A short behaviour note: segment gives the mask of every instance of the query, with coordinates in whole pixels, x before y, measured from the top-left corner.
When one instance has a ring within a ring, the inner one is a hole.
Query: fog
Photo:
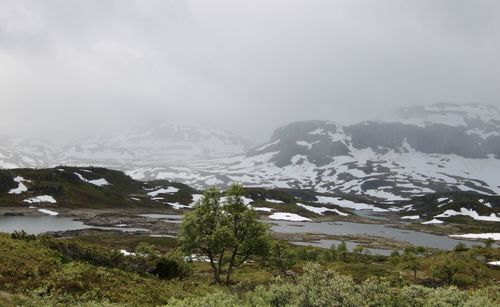
[[[241,1],[230,0],[92,1],[47,0],[43,1],[0,0],[0,134],[38,137],[42,136],[59,137],[81,136],[160,120],[171,122],[197,122],[230,130],[256,140],[266,139],[275,127],[295,120],[326,119],[348,123],[380,116],[397,107],[442,101],[459,103],[476,102],[500,106],[500,66],[498,62],[500,51],[500,1],[433,0],[397,1],[366,0],[326,1],[265,0]]]

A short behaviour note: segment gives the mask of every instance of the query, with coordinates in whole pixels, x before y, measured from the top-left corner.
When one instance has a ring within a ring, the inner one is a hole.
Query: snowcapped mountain
[[[223,185],[232,181],[240,181],[247,185],[274,187],[311,189],[322,192],[363,195],[374,199],[395,201],[426,193],[464,190],[492,194],[500,194],[500,111],[494,107],[476,104],[460,105],[439,103],[427,106],[402,109],[396,120],[370,121],[348,126],[326,121],[308,121],[292,123],[276,130],[269,142],[248,151],[244,154],[207,163],[194,164],[189,168],[143,168],[128,172],[134,178],[161,178],[177,180],[196,186]]]
[[[252,148],[249,142],[228,132],[191,125],[158,124],[112,133],[63,147],[52,147],[45,143],[15,140],[3,141],[0,146],[0,168],[35,167],[61,165],[90,165],[111,167],[126,171],[133,179],[170,179],[198,187],[216,185],[223,186],[236,180],[250,186],[312,189],[322,193],[351,194],[379,200],[395,201],[435,192],[460,191],[475,191],[487,194],[500,194],[500,110],[491,106],[476,104],[462,105],[439,103],[431,105],[400,109],[399,113],[382,121],[367,121],[352,125],[344,125],[327,121],[307,121],[291,123],[276,130],[267,143]]]
[[[86,140],[77,145],[65,146],[58,156],[58,161],[67,165],[101,165],[120,168],[135,166],[163,166],[189,163],[192,161],[205,160],[223,157],[240,153],[252,146],[248,140],[226,131],[208,128],[195,124],[185,125],[162,123],[157,125],[151,125],[102,135],[97,138]]]
[[[31,167],[52,167],[58,165],[88,165],[103,166],[121,169],[127,169],[140,166],[157,166],[180,165],[194,161],[218,158],[240,153],[251,147],[251,142],[234,134],[221,130],[209,128],[198,125],[160,123],[156,124],[107,133],[97,137],[60,146],[47,142],[3,138],[0,144],[0,168]]]
[[[43,167],[48,165],[48,161],[51,161],[55,159],[57,154],[49,144],[45,142],[36,140],[30,140],[6,137],[0,137],[0,168],[18,168],[22,167],[31,168]]]

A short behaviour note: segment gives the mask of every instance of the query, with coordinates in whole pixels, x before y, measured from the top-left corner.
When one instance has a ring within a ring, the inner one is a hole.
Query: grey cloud
[[[319,1],[278,0],[272,1],[179,1],[55,1],[0,1],[0,129],[6,134],[89,134],[108,129],[155,120],[200,122],[218,126],[259,139],[267,138],[275,127],[294,120],[321,119],[350,122],[381,115],[396,107],[437,101],[490,103],[499,106],[500,3],[496,1]]]

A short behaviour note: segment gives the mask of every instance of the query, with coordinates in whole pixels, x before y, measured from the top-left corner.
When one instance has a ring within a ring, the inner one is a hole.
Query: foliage
[[[190,298],[186,300],[176,300],[174,306],[226,306],[272,306],[399,306],[497,306],[499,298],[497,294],[500,289],[498,286],[489,287],[477,292],[469,292],[460,290],[454,287],[433,289],[418,285],[412,285],[399,288],[391,286],[389,282],[376,278],[371,278],[361,283],[356,283],[349,277],[330,271],[325,271],[319,264],[309,264],[304,267],[304,274],[298,277],[294,283],[278,277],[268,286],[259,286],[253,291],[247,292],[239,301],[233,294],[219,293],[199,298]]]
[[[446,283],[448,285],[452,285],[453,280],[453,276],[457,273],[462,265],[461,261],[457,257],[453,255],[447,255],[439,259],[432,265],[431,270],[433,277],[438,278],[442,283]]]
[[[305,263],[298,258],[295,267],[296,274],[292,280],[279,276],[270,280],[270,274],[258,259],[241,267],[233,277],[240,283],[225,287],[210,284],[210,264],[201,262],[188,265],[178,250],[163,255],[150,245],[141,244],[135,249],[140,255],[133,257],[125,257],[119,264],[107,263],[108,257],[102,254],[105,250],[84,243],[78,248],[79,240],[57,239],[46,237],[32,237],[20,234],[12,236],[0,233],[0,306],[156,306],[160,305],[187,306],[488,306],[500,306],[498,278],[498,269],[488,267],[483,263],[500,257],[500,249],[474,248],[461,252],[441,252],[417,256],[421,265],[419,272],[419,281],[425,284],[433,271],[448,261],[455,261],[458,268],[452,277],[452,287],[428,287],[411,283],[413,279],[396,282],[391,278],[376,277],[399,272],[398,268],[391,265],[388,259],[381,263],[374,262],[379,258],[371,255],[359,262],[348,252],[348,262],[336,261],[324,263],[325,256],[318,257],[322,263]],[[189,272],[184,279],[175,278],[163,280],[145,271],[139,274],[127,266],[133,263],[140,263],[151,270],[158,263],[163,263],[164,258],[168,260],[164,274],[184,275],[176,271],[180,265],[186,265]],[[460,279],[473,278],[472,269],[479,270],[477,283],[470,287]],[[293,250],[303,249],[285,245],[293,256]],[[446,277],[436,277],[441,282],[447,284]],[[80,251],[86,247],[90,248],[85,254]],[[62,241],[63,245],[56,244],[51,240]]]
[[[269,259],[271,266],[277,268],[281,274],[286,275],[288,270],[291,270],[296,263],[295,258],[293,254],[287,244],[283,242],[274,242],[271,248],[271,251]]]
[[[217,189],[213,188],[206,191],[201,201],[195,206],[193,211],[186,214],[180,228],[179,237],[179,242],[182,249],[187,255],[194,254],[207,258],[210,262],[213,273],[214,282],[220,283],[222,270],[226,270],[226,282],[230,281],[232,271],[253,256],[266,254],[269,248],[269,240],[268,226],[258,221],[255,212],[244,203],[243,198],[245,194],[242,186],[235,184],[230,187],[226,193],[226,201],[221,204],[220,200],[221,194]]]
[[[417,272],[421,267],[421,265],[418,258],[416,254],[416,250],[412,249],[405,249],[403,256],[401,258],[402,263],[402,267],[404,270],[408,270],[412,272],[413,272],[413,276],[415,281],[417,280]]]

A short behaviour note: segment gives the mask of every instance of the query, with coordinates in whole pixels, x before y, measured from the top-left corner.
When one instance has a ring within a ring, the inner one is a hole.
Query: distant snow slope
[[[494,107],[474,104],[458,105],[440,103],[428,106],[402,109],[396,119],[377,122],[367,122],[346,126],[327,121],[314,121],[296,122],[277,129],[268,142],[237,156],[213,160],[206,163],[192,163],[190,167],[140,168],[127,172],[136,179],[156,178],[176,180],[196,186],[223,185],[236,180],[250,186],[255,186],[314,189],[319,192],[329,192],[360,195],[377,200],[398,201],[427,193],[451,191],[475,191],[487,194],[500,194],[500,177],[498,173],[500,166],[500,111]]]
[[[253,186],[313,189],[321,193],[353,194],[376,200],[397,201],[420,195],[436,192],[457,191],[476,191],[485,194],[500,194],[500,110],[491,106],[475,104],[460,105],[440,103],[432,105],[401,109],[398,115],[383,121],[367,121],[347,126],[327,121],[313,121],[295,122],[277,129],[267,143],[248,149],[250,144],[243,139],[226,132],[197,126],[161,124],[114,133],[62,148],[48,148],[39,143],[15,141],[0,144],[0,167],[36,167],[61,164],[84,165],[100,165],[124,170],[135,179],[166,179],[178,181],[197,187],[220,186],[236,181]]]
[[[250,141],[229,132],[197,125],[160,123],[104,134],[91,139],[80,141],[75,141],[63,146],[57,146],[47,142],[26,140],[0,137],[0,168],[35,167],[53,167],[59,165],[84,166],[88,165],[109,167],[124,170],[134,167],[153,166],[185,165],[193,161],[212,159],[238,154],[252,146]]]

